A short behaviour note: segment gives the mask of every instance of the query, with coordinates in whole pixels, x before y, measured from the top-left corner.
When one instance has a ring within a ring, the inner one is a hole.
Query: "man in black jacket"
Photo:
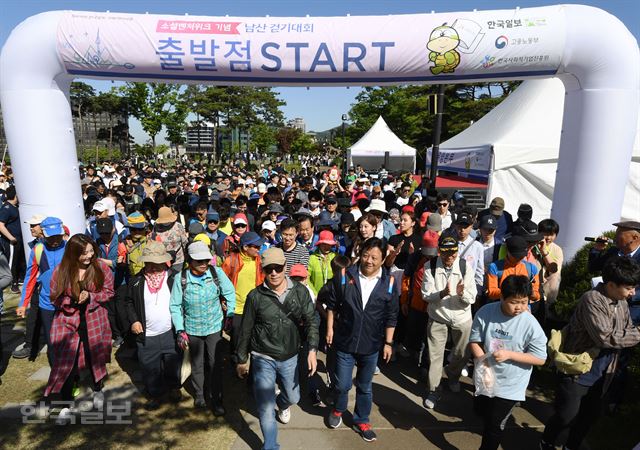
[[[318,341],[318,322],[316,318],[314,304],[306,287],[285,275],[286,258],[281,248],[271,247],[263,253],[261,263],[265,276],[265,282],[249,292],[245,305],[243,319],[235,350],[234,358],[237,365],[237,372],[240,377],[245,377],[249,370],[249,354],[251,358],[254,396],[264,440],[263,449],[278,449],[275,407],[278,406],[277,417],[284,425],[290,421],[290,407],[298,402],[300,397],[297,366],[298,352],[302,343],[300,328],[307,341],[309,350],[308,357],[309,377],[315,373],[317,363],[316,356]],[[278,379],[281,392],[275,396],[276,378]]]
[[[377,365],[379,352],[383,350],[383,359],[388,362],[392,356],[393,338],[399,309],[398,290],[393,286],[396,282],[383,265],[387,249],[383,239],[371,238],[364,242],[360,252],[359,264],[334,277],[331,292],[327,300],[327,331],[326,342],[336,349],[336,383],[337,397],[335,407],[327,419],[330,428],[337,428],[342,424],[341,414],[347,409],[348,393],[352,384],[353,367],[357,364],[356,381],[356,403],[353,418],[355,430],[368,442],[376,440],[376,435],[371,428],[369,418],[372,405],[372,379]]]

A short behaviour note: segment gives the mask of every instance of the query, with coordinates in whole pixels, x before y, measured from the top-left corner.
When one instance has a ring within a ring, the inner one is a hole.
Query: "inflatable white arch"
[[[457,83],[559,76],[565,84],[566,95],[560,153],[552,213],[563,229],[558,240],[570,256],[579,248],[583,237],[609,228],[620,216],[638,115],[640,57],[636,40],[618,19],[599,9],[572,4],[538,8],[456,13],[347,17],[213,17],[59,11],[43,13],[29,18],[14,29],[2,50],[0,65],[0,95],[6,132],[23,218],[38,213],[59,215],[74,233],[83,230],[84,219],[69,99],[70,81],[76,77],[120,80],[237,85],[366,85],[436,83]]]

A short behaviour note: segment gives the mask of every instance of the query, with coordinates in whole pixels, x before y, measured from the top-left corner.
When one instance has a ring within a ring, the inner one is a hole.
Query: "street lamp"
[[[348,118],[347,114],[343,114],[341,118],[342,120],[342,149],[344,150],[346,149],[345,138],[345,130],[346,122],[348,119]]]

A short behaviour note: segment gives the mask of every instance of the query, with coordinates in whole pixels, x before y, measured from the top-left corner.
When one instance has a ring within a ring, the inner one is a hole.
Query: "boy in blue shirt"
[[[488,360],[494,371],[493,397],[482,395],[476,396],[476,408],[483,418],[484,423],[481,450],[497,449],[500,444],[505,425],[516,403],[524,401],[533,365],[543,365],[546,360],[546,337],[541,327],[527,307],[532,288],[528,277],[521,275],[510,275],[501,284],[501,301],[485,305],[478,311],[472,325],[470,337],[470,351],[476,361],[487,353],[491,354]]]

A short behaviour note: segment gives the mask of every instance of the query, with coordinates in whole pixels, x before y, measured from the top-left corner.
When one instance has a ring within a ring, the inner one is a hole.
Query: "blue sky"
[[[231,1],[199,0],[106,0],[5,0],[0,3],[0,42],[3,46],[13,28],[27,17],[44,11],[69,9],[76,10],[166,14],[183,14],[219,16],[227,15],[244,16],[303,16],[307,15],[316,16],[366,15],[435,12],[502,9],[541,6],[563,3],[576,3],[599,7],[618,17],[630,30],[638,40],[640,33],[640,2],[636,0],[593,0],[571,1],[529,0],[486,0],[480,1],[458,0],[434,0],[430,1],[406,0],[316,0],[312,1],[292,0],[235,0]],[[340,124],[341,114],[347,113],[360,88],[302,88],[280,87],[276,89],[287,103],[284,111],[287,118],[301,117],[305,119],[307,130],[321,131]],[[138,123],[132,123],[132,132],[137,141],[143,143],[147,138]],[[113,83],[101,81],[85,80],[99,90],[109,90]]]

